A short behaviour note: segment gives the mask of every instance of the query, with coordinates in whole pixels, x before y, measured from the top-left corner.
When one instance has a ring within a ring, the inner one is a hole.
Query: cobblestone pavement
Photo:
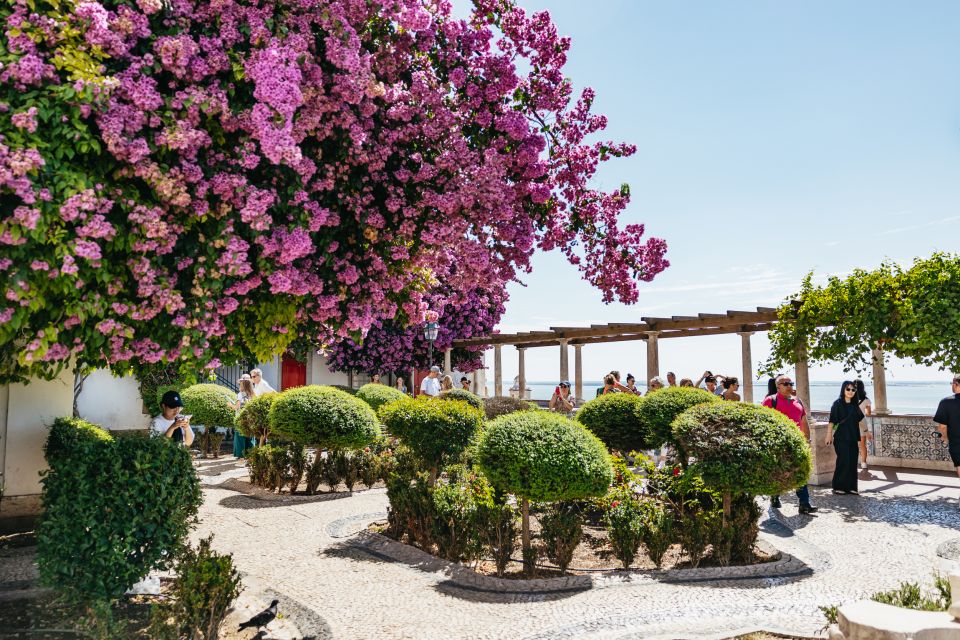
[[[390,638],[514,638],[524,640],[562,638],[722,638],[761,629],[811,637],[825,624],[817,606],[855,600],[908,579],[928,584],[938,564],[937,548],[960,536],[960,480],[947,474],[876,469],[861,472],[861,496],[832,496],[828,490],[811,487],[814,503],[822,510],[814,517],[799,516],[794,496],[785,497],[781,512],[766,511],[761,537],[811,569],[803,576],[713,580],[693,583],[666,582],[643,577],[595,579],[584,588],[538,593],[498,593],[462,587],[447,563],[372,552],[363,545],[362,526],[385,511],[387,499],[383,490],[286,499],[261,499],[236,492],[238,471],[226,465],[216,470],[220,475],[204,475],[204,500],[197,535],[216,534],[214,546],[233,553],[240,571],[284,597],[291,606],[312,614],[317,636],[341,639]]]

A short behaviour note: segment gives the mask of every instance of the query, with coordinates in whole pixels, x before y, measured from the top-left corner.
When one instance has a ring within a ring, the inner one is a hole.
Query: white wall
[[[96,370],[87,377],[77,403],[80,416],[90,422],[111,430],[136,429],[144,429],[149,427],[150,417],[142,413],[143,406],[139,383],[134,376],[116,377],[108,370]]]
[[[3,477],[5,488],[4,497],[39,494],[41,490],[39,472],[47,467],[43,457],[43,448],[48,432],[48,426],[58,417],[72,415],[73,395],[73,372],[65,371],[58,379],[51,381],[34,380],[27,384],[8,385],[7,410],[0,415],[6,425],[0,425],[0,434],[6,433],[5,442],[0,442],[0,447],[5,447]]]
[[[281,390],[281,368],[280,364],[281,360],[279,355],[268,362],[258,364],[257,367],[261,370],[264,380],[269,383],[271,387],[279,391]]]
[[[323,356],[311,351],[309,357],[307,364],[307,383],[311,385],[348,385],[348,377],[346,373],[338,372],[331,372],[328,367],[327,359]]]

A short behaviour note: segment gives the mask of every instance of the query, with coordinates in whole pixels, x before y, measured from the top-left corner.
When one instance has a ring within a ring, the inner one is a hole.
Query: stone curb
[[[423,571],[444,573],[449,579],[445,586],[471,591],[507,595],[532,594],[557,594],[629,584],[688,583],[752,580],[777,580],[806,577],[813,574],[813,569],[794,556],[774,548],[780,555],[779,560],[755,565],[654,571],[626,571],[612,570],[596,574],[525,580],[512,580],[482,575],[465,566],[439,558],[421,550],[368,530],[364,526],[386,515],[382,512],[374,512],[342,518],[328,524],[326,528],[328,535],[335,538],[351,538],[350,545],[376,557],[409,565]]]

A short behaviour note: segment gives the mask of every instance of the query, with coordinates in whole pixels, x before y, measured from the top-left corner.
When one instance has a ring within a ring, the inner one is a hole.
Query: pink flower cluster
[[[338,367],[371,368],[417,364],[424,346],[418,329],[428,308],[441,311],[438,350],[455,339],[492,330],[502,311],[505,284],[528,270],[535,249],[560,249],[609,300],[635,301],[638,281],[651,279],[667,266],[663,241],[643,238],[643,226],[617,224],[630,196],[626,187],[605,193],[589,186],[601,162],[635,152],[631,145],[595,141],[607,120],[591,113],[592,91],[575,100],[563,72],[570,41],[558,35],[546,12],[529,15],[509,0],[477,0],[468,20],[455,18],[448,0],[301,1],[73,0],[63,12],[32,10],[26,0],[12,0],[0,8],[9,60],[0,73],[0,196],[13,204],[0,213],[0,240],[14,263],[1,273],[5,290],[22,281],[10,306],[1,300],[0,347],[17,349],[19,336],[44,334],[31,357],[0,371],[0,381],[50,374],[70,357],[118,368],[166,359],[201,366],[281,350],[295,338],[336,345]],[[38,128],[27,88],[37,89],[63,116]],[[53,59],[86,60],[89,78],[79,82]],[[472,354],[463,354],[461,368],[470,367]],[[66,327],[63,317],[84,319]]]

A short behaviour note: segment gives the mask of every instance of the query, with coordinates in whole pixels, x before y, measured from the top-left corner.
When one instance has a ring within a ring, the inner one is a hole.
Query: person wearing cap
[[[262,371],[258,368],[251,370],[249,375],[253,383],[254,393],[258,396],[265,393],[276,392],[276,391],[263,377]]]
[[[469,379],[465,376],[462,376],[460,380],[461,387],[463,390],[470,391],[470,383]]]
[[[554,393],[549,402],[548,408],[558,413],[569,416],[573,411],[575,407],[575,398],[570,395],[571,386],[569,381],[561,381],[559,385],[555,389]]]
[[[432,397],[438,397],[441,391],[441,387],[439,379],[440,369],[438,366],[432,366],[428,376],[422,380],[420,387],[421,394],[425,394]]]
[[[161,414],[153,418],[152,426],[154,431],[183,444],[190,447],[194,440],[194,433],[189,424],[187,417],[180,415],[183,407],[182,399],[177,391],[170,390],[164,393],[160,401]]]

